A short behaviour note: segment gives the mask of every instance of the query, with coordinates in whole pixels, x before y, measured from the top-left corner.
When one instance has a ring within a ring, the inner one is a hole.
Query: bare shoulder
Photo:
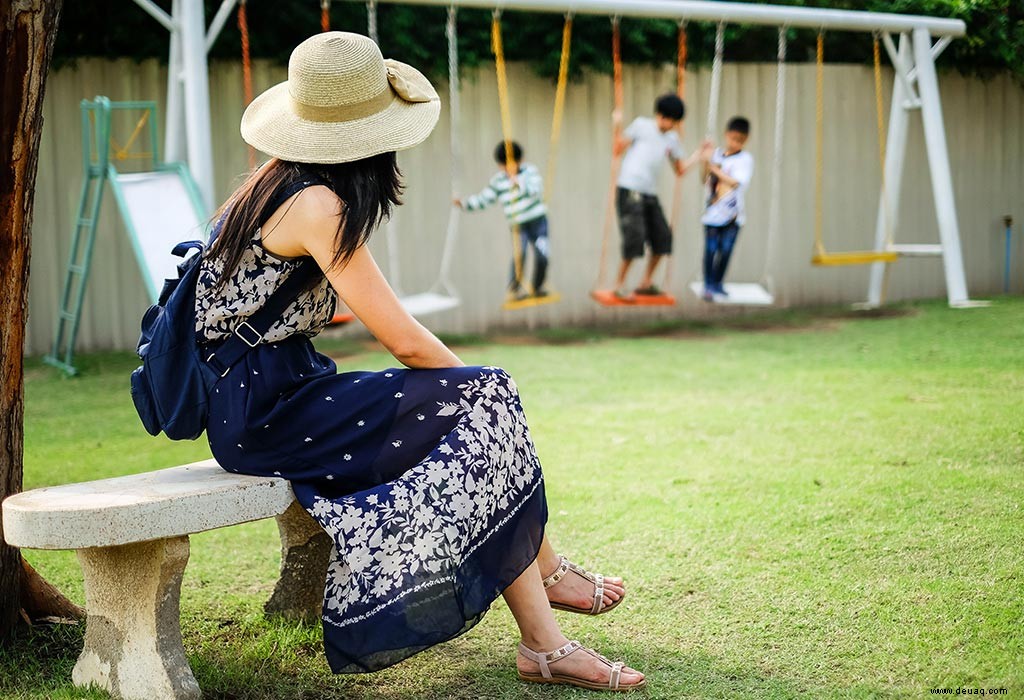
[[[302,218],[308,223],[317,220],[328,220],[335,227],[341,214],[341,202],[338,196],[330,189],[323,185],[315,185],[305,188],[295,195],[292,210],[298,218]]]
[[[341,203],[337,195],[326,186],[317,185],[302,189],[287,201],[269,218],[263,228],[263,245],[269,252],[282,257],[299,257],[313,253],[311,249],[319,241],[333,239],[333,234],[337,229],[341,211]]]

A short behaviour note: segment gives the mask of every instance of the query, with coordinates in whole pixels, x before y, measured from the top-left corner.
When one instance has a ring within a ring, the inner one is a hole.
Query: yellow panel
[[[892,263],[897,261],[898,253],[887,251],[849,251],[847,252],[833,252],[822,254],[816,254],[812,256],[812,264],[820,266],[840,266],[869,264],[881,262],[886,263]]]

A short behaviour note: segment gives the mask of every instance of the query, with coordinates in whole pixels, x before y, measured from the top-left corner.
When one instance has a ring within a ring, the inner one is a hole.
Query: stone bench
[[[243,476],[224,472],[213,459],[149,473],[32,490],[9,497],[2,504],[3,533],[7,542],[17,548],[75,550],[84,573],[87,617],[84,648],[71,675],[76,685],[96,684],[117,697],[133,700],[191,699],[202,697],[182,647],[179,614],[180,585],[190,551],[189,534],[271,517],[277,518],[282,544],[281,575],[265,608],[267,613],[307,621],[319,620],[331,542],[327,535],[295,500],[289,483],[281,479]]]

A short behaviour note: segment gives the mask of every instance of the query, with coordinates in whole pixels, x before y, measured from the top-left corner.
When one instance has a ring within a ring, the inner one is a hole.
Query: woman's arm
[[[309,255],[314,258],[346,305],[397,360],[411,368],[442,368],[463,366],[463,362],[435,336],[406,311],[384,277],[368,249],[364,246],[359,248],[344,266],[332,266],[334,239],[340,215],[340,209],[337,198],[328,188],[316,186],[300,192],[294,205],[272,230],[273,238],[264,240],[264,246],[272,253],[289,257]],[[266,223],[269,230],[279,213],[288,210],[286,205]]]

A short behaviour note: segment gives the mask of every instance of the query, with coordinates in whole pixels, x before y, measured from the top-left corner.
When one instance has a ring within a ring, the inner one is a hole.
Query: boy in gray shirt
[[[683,101],[676,94],[664,94],[655,101],[655,118],[637,117],[616,139],[613,150],[616,156],[624,154],[617,183],[616,206],[622,238],[622,257],[616,282],[615,296],[624,301],[630,301],[635,298],[626,285],[627,274],[634,260],[643,257],[646,245],[651,252],[643,277],[635,291],[637,295],[660,295],[664,292],[653,283],[653,277],[660,260],[672,251],[672,232],[657,199],[658,178],[662,164],[667,160],[680,177],[699,159],[699,151],[686,158],[676,129],[686,115]],[[622,125],[622,115],[617,111],[612,115],[616,129]]]

